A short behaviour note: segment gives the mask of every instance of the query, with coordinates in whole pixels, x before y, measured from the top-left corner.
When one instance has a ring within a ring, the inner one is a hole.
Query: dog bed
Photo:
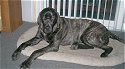
[[[51,52],[47,53],[42,56],[41,56],[37,59],[48,60],[60,61],[73,63],[85,65],[96,66],[112,66],[120,64],[124,62],[125,61],[124,58],[125,60],[124,51],[125,53],[124,48],[125,50],[124,44],[119,42],[115,40],[110,39],[110,42],[108,46],[112,46],[113,47],[113,51],[112,52],[109,56],[105,58],[101,58],[100,56],[103,51],[103,50],[97,48],[91,49],[82,49],[72,50],[70,49],[70,45],[68,46],[60,46],[60,48],[58,52]],[[37,31],[38,26],[35,26],[31,28],[30,29],[20,36],[17,42],[17,47],[23,42],[24,42],[30,39],[35,36],[35,35]],[[22,51],[22,55],[23,54],[27,56],[30,56],[32,52],[36,50],[44,47],[48,45],[49,44],[44,41],[41,41],[40,43],[36,45],[31,47],[27,47],[26,49]]]

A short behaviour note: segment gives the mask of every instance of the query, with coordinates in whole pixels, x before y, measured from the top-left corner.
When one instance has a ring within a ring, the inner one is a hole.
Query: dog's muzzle
[[[51,21],[48,20],[43,23],[45,24],[43,29],[44,31],[44,33],[51,33],[52,31]]]

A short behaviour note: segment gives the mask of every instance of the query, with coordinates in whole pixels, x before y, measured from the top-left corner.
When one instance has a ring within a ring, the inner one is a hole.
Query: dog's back
[[[67,22],[65,23],[68,23],[69,27],[68,25],[68,29],[64,30],[69,32],[67,34],[66,36],[63,40],[61,44],[62,46],[63,44],[63,46],[72,44],[74,41],[80,41],[80,37],[84,31],[88,28],[93,21],[92,20],[84,19],[72,19],[66,18],[61,18],[61,21],[63,19]],[[63,33],[62,32],[62,34],[63,34]]]

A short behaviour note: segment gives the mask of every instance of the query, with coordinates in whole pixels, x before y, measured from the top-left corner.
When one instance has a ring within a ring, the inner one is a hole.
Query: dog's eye
[[[43,20],[46,20],[45,16],[44,18],[43,16]]]

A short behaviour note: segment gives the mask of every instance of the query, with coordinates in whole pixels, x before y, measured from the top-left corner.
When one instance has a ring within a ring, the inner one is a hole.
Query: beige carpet
[[[52,52],[45,54],[37,59],[47,60],[51,60],[60,61],[73,63],[85,65],[96,66],[112,66],[120,64],[124,62],[125,61],[124,58],[125,60],[124,51],[125,53],[124,48],[125,50],[124,44],[121,43],[115,40],[110,39],[109,47],[110,46],[112,46],[114,50],[113,51],[108,57],[104,58],[100,58],[100,54],[104,51],[102,50],[97,48],[89,50],[85,49],[71,50],[70,51],[70,46],[61,46],[59,51],[57,52]],[[34,27],[33,27],[20,36],[20,37],[17,43],[17,47],[23,42],[24,42],[30,39],[35,36],[35,35],[37,31],[37,26],[36,26]],[[26,48],[26,49],[22,51],[22,54],[26,55],[27,56],[28,56],[34,51],[41,48],[46,46],[48,45],[45,41],[41,41],[40,43],[35,46]]]

